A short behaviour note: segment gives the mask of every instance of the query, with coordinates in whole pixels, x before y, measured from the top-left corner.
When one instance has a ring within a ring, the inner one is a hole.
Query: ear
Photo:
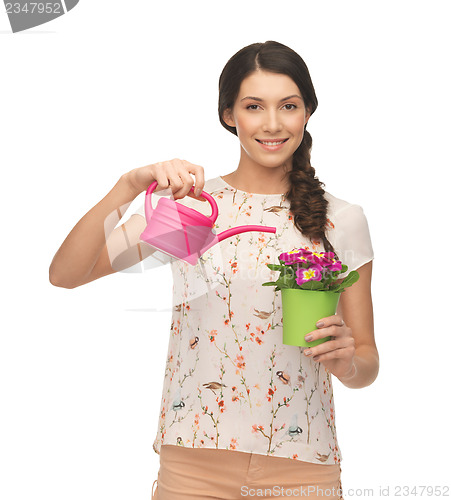
[[[223,119],[226,124],[232,127],[236,127],[235,122],[233,117],[233,113],[232,113],[230,108],[227,108],[223,113]]]

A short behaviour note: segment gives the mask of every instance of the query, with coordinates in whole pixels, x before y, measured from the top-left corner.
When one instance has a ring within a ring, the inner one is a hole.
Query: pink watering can
[[[176,258],[181,259],[190,264],[195,265],[199,257],[215,244],[227,238],[243,232],[256,231],[275,233],[276,227],[253,225],[240,226],[228,229],[217,235],[212,230],[218,215],[218,207],[212,196],[204,191],[200,194],[210,203],[212,210],[212,215],[208,217],[191,208],[185,206],[175,201],[163,197],[159,200],[155,209],[151,205],[151,195],[157,185],[156,180],[147,188],[145,202],[145,211],[147,226],[140,236],[140,240]],[[191,191],[195,191],[192,186]]]

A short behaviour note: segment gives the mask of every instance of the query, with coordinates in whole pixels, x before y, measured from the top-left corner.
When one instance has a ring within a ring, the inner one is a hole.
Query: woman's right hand
[[[204,170],[202,166],[193,164],[185,160],[175,159],[168,161],[160,162],[131,170],[125,176],[131,187],[138,194],[146,190],[154,181],[158,181],[155,191],[160,191],[169,187],[172,191],[172,195],[174,199],[181,199],[187,195],[195,199],[202,201],[207,201],[199,195],[203,189],[205,181],[204,176]],[[194,174],[196,179],[194,192],[190,190],[194,184],[194,180],[190,174]]]

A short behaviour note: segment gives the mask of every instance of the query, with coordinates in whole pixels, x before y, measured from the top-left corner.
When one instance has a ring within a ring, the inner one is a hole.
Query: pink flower
[[[283,263],[288,264],[303,264],[303,263],[307,264],[312,261],[308,260],[311,256],[312,252],[301,248],[302,249],[295,249],[291,251],[280,254],[279,258]]]
[[[322,267],[319,265],[313,265],[308,268],[303,268],[301,267],[296,270],[296,284],[301,285],[310,281],[321,281],[322,277]]]
[[[288,252],[284,252],[279,255],[279,260],[286,265],[300,264],[308,268],[312,263],[327,268],[330,272],[341,270],[341,262],[335,259],[336,255],[332,252],[317,252],[308,250],[303,248],[299,248]]]
[[[342,266],[342,262],[338,260],[334,259],[335,255],[333,252],[326,252],[325,254],[324,252],[324,257],[322,260],[322,266],[327,268],[330,272],[337,271],[341,271]]]

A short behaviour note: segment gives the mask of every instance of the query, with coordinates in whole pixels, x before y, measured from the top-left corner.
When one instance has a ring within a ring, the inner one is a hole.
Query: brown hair
[[[243,80],[252,73],[259,70],[288,75],[297,85],[303,98],[306,109],[313,114],[318,105],[317,99],[309,71],[304,61],[295,51],[284,45],[275,41],[267,41],[263,43],[254,43],[241,49],[229,59],[222,72],[219,79],[219,96],[218,111],[221,124],[230,132],[237,136],[236,127],[228,126],[223,119],[223,111],[233,107]],[[294,218],[294,223],[298,230],[310,239],[323,239],[324,247],[326,251],[336,252],[325,235],[327,220],[328,201],[324,197],[325,192],[323,188],[324,184],[315,175],[315,170],[310,163],[312,143],[312,138],[305,126],[303,139],[300,145],[293,155],[292,168],[288,173],[291,187],[285,196],[290,203],[290,208]]]

